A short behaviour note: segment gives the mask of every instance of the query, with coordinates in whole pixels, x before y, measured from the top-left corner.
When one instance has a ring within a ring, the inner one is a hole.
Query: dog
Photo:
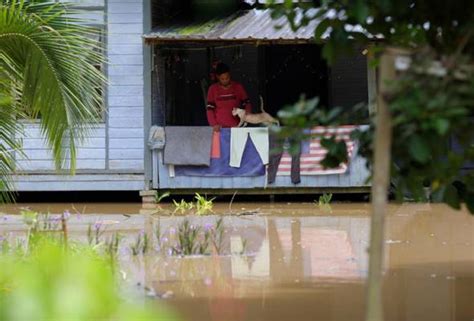
[[[264,105],[262,96],[260,96],[260,103],[261,103],[260,107],[261,111],[260,113],[250,114],[246,113],[245,109],[237,108],[233,108],[232,113],[233,116],[237,116],[241,119],[238,127],[246,127],[247,123],[254,124],[262,124],[266,126],[269,126],[273,124],[280,126],[279,121],[266,112],[265,112],[263,107]]]

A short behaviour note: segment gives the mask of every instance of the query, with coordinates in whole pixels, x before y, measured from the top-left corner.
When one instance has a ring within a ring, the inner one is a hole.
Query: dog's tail
[[[261,112],[265,112],[264,107],[264,103],[263,98],[260,94],[259,96],[260,100],[260,108]]]

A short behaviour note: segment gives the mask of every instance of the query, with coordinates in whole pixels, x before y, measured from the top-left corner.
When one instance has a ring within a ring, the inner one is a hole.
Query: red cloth
[[[219,125],[225,128],[228,127],[235,127],[239,124],[240,120],[238,117],[234,117],[231,112],[233,108],[244,108],[249,114],[251,111],[251,105],[246,92],[242,85],[240,83],[232,81],[229,87],[225,88],[218,83],[211,85],[208,91],[207,104],[207,117],[210,126]]]
[[[220,132],[213,132],[211,148],[211,158],[219,158],[221,157],[220,142]]]

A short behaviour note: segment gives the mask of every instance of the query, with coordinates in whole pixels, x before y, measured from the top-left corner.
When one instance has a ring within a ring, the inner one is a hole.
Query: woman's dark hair
[[[215,74],[218,75],[218,76],[231,71],[230,70],[230,69],[226,64],[222,63],[218,63],[215,69]]]

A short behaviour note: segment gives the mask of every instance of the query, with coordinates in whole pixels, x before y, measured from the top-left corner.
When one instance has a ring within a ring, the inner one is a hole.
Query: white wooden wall
[[[26,123],[24,126],[24,134],[22,137],[22,144],[25,157],[18,155],[16,157],[19,172],[32,173],[43,173],[55,170],[52,154],[40,132],[40,128],[39,123]],[[101,124],[91,131],[89,137],[81,144],[77,147],[77,170],[104,170],[106,161],[105,124]],[[64,167],[69,167],[68,161]]]
[[[300,184],[293,184],[289,176],[277,176],[274,184],[266,186],[265,181],[265,176],[247,177],[210,177],[188,176],[180,176],[170,177],[168,165],[163,164],[162,152],[155,150],[153,156],[153,187],[158,189],[228,189],[232,190],[237,189],[253,189],[257,193],[264,190],[269,191],[274,188],[336,188],[352,188],[357,189],[362,188],[367,189],[370,185],[366,179],[371,175],[365,165],[366,160],[357,154],[357,150],[354,151],[354,155],[349,163],[349,167],[346,173],[342,174],[320,175],[314,175],[310,176],[302,175]]]
[[[108,0],[105,6],[107,27],[106,50],[109,64],[105,69],[109,82],[106,93],[106,104],[107,114],[102,122],[92,132],[88,140],[78,148],[77,161],[77,172],[76,176],[61,175],[56,172],[51,154],[40,134],[38,123],[25,123],[25,135],[22,137],[24,150],[27,158],[18,157],[19,173],[14,179],[18,191],[78,190],[140,190],[145,188],[144,167],[144,130],[144,106],[143,43],[142,39],[143,29],[143,0]]]
[[[109,62],[108,77],[109,81],[108,102],[108,125],[109,153],[108,168],[114,170],[124,170],[138,172],[144,172],[144,97],[143,90],[144,86],[143,65],[143,7],[142,0],[109,0],[107,5],[108,21],[108,52]]]

